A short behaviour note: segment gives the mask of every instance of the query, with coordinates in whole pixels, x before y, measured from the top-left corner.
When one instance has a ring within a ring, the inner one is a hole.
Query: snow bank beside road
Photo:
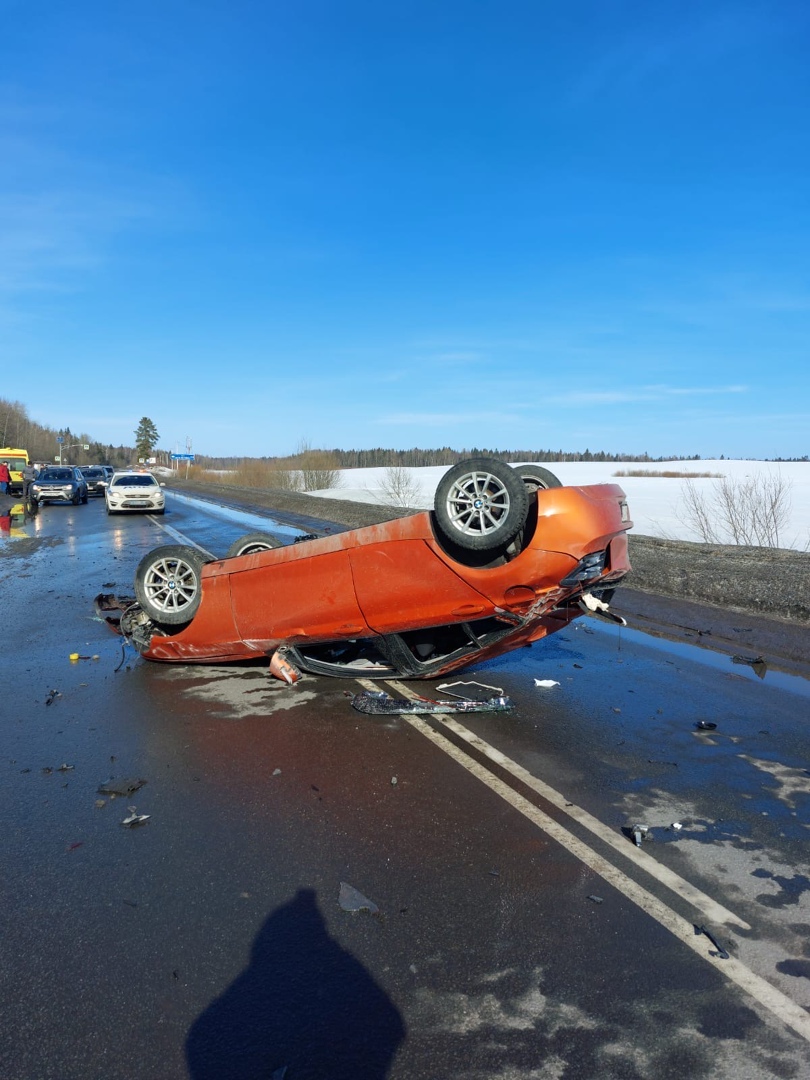
[[[627,494],[635,532],[642,535],[680,540],[701,541],[702,537],[684,521],[684,479],[652,476],[615,476],[620,471],[711,473],[726,477],[733,481],[742,481],[749,477],[780,476],[789,488],[791,506],[788,525],[784,530],[784,547],[805,551],[810,547],[810,462],[775,462],[727,460],[701,460],[697,461],[602,463],[596,462],[558,462],[542,463],[560,478],[563,484],[575,486],[603,483],[618,483]],[[342,470],[340,487],[309,493],[315,496],[376,504],[386,504],[384,489],[388,470],[384,468]],[[414,510],[432,507],[436,487],[447,466],[406,469],[417,495],[409,503]],[[693,482],[698,492],[704,493],[709,501],[720,480],[712,477],[696,477]]]

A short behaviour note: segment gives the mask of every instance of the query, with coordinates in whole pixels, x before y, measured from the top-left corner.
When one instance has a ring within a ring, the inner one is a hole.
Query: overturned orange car
[[[209,561],[195,548],[181,545],[160,546],[143,558],[136,571],[135,600],[121,614],[121,630],[149,660],[188,663],[218,663],[267,657],[273,671],[290,681],[296,669],[335,676],[430,678],[446,674],[540,640],[588,610],[607,615],[611,592],[629,570],[627,532],[632,526],[623,489],[613,484],[567,487],[543,467],[527,465],[514,468],[493,458],[470,458],[449,469],[438,485],[433,509],[377,525],[285,545],[269,535],[251,534],[234,543],[225,558]]]

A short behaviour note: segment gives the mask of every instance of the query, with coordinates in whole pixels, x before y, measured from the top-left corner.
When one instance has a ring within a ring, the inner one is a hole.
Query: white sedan
[[[154,476],[145,472],[115,472],[105,488],[106,513],[111,514],[128,511],[142,511],[163,514],[165,510],[165,497],[162,489],[163,485],[158,483]]]

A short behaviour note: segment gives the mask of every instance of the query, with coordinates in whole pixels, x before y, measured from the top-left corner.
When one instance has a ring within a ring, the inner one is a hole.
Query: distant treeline
[[[345,469],[407,467],[450,466],[468,457],[489,456],[507,462],[552,462],[575,461],[614,462],[648,462],[700,460],[700,455],[652,457],[646,453],[634,454],[582,451],[544,450],[501,450],[473,447],[456,450],[449,447],[434,449],[413,448],[404,450],[389,448],[377,448],[365,450],[351,450],[335,449],[318,451],[334,468]],[[299,455],[255,458],[235,457],[216,457],[196,454],[196,462],[206,468],[225,470],[239,469],[249,461],[260,461],[275,468],[297,468]]]
[[[63,447],[66,461],[73,465],[86,465],[94,463],[106,463],[115,466],[128,466],[133,459],[134,451],[133,447],[105,445],[85,433],[72,432],[68,425],[58,429],[41,425],[29,417],[26,406],[19,402],[0,398],[0,446],[27,450],[31,462],[52,462]],[[83,446],[88,445],[90,450],[84,451]]]

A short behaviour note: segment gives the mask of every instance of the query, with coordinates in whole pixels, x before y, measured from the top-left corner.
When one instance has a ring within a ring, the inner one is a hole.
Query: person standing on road
[[[4,461],[5,462],[0,463],[0,494],[7,494],[10,482],[10,473],[8,463]]]
[[[37,478],[38,472],[33,464],[26,464],[21,471],[23,483],[23,502],[26,503],[29,501],[29,492],[30,486]]]

